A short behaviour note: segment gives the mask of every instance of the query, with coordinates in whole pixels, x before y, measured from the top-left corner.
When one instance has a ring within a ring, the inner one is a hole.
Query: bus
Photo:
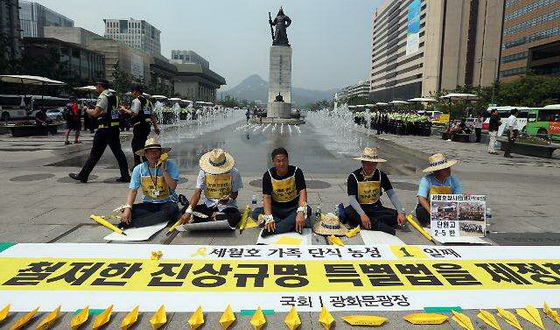
[[[560,104],[556,104],[554,105],[549,105],[542,108],[536,108],[530,109],[528,117],[527,130],[526,130],[529,135],[548,136],[555,140],[560,140]]]
[[[14,119],[23,119],[27,117],[29,108],[31,107],[31,97],[26,97],[19,95],[0,95],[0,117],[2,121],[6,121]]]
[[[528,115],[531,108],[525,107],[503,106],[498,106],[496,107],[491,107],[487,108],[488,116],[483,123],[482,128],[484,130],[488,130],[489,124],[490,114],[491,110],[496,109],[501,119],[502,123],[498,131],[498,136],[501,136],[505,130],[507,118],[510,116],[512,109],[519,109],[519,114],[517,118],[518,120],[519,131],[523,131],[526,127],[528,120]]]

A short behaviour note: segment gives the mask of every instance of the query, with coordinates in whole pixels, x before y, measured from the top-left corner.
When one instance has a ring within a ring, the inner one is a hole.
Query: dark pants
[[[362,209],[370,219],[371,225],[371,230],[380,231],[394,235],[397,233],[395,229],[398,225],[397,216],[398,214],[396,210],[384,207],[380,205],[377,206],[373,205],[361,205]],[[353,227],[361,226],[363,228],[360,216],[354,208],[350,205],[345,208],[346,221]]]
[[[280,234],[290,232],[295,232],[296,219],[298,206],[290,207],[285,207],[274,205],[272,207],[272,213],[276,226],[275,232],[268,232],[267,230],[263,230],[262,237],[265,237],[276,234]],[[259,214],[264,214],[264,207],[260,207],[253,210],[251,217],[257,221]],[[307,206],[307,218],[305,222],[305,227],[311,227],[311,215],[312,211],[311,207]]]
[[[193,211],[198,212],[204,214],[208,216],[208,218],[200,218],[193,215],[192,222],[194,223],[198,223],[202,222],[213,221],[212,216],[215,212],[218,212],[217,208],[210,208],[205,204],[201,204],[194,207]],[[233,207],[229,207],[221,211],[224,215],[225,219],[227,220],[229,225],[233,228],[237,227],[240,221],[242,216],[240,212],[237,208]]]
[[[144,148],[147,139],[150,133],[150,126],[144,123],[140,123],[133,126],[133,137],[131,143],[131,147],[133,152],[134,160],[134,166],[136,166],[147,160],[145,157],[141,157],[136,154],[136,150],[137,151]]]
[[[417,204],[416,209],[416,217],[419,222],[422,226],[428,226],[430,223],[430,215],[428,211],[422,206],[419,204]]]
[[[168,222],[168,224],[173,225],[178,220],[179,214],[179,209],[177,204],[172,202],[167,203],[139,203],[132,206],[131,222],[130,227],[145,227],[155,225],[164,222]]]
[[[475,128],[476,143],[477,142],[478,144],[481,140],[481,133],[482,129],[480,128]]]
[[[119,127],[113,128],[103,128],[97,130],[94,136],[93,145],[89,156],[79,175],[82,179],[87,179],[95,166],[103,154],[108,144],[117,161],[120,169],[121,178],[129,178],[128,165],[125,155],[121,148],[119,133]]]
[[[505,157],[510,156],[511,150],[513,149],[518,133],[518,131],[513,131],[513,135],[511,135],[508,131],[508,143],[505,150],[504,155]]]

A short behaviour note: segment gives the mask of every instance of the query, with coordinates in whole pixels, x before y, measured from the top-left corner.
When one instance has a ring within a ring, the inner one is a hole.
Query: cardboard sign
[[[431,222],[431,234],[434,238],[443,237],[484,237],[486,234],[486,195],[468,195],[446,194],[435,194],[430,196],[431,210],[430,218]]]

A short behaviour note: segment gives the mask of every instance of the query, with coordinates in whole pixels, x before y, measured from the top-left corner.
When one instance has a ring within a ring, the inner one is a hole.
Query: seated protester
[[[46,113],[46,109],[44,108],[40,108],[35,115],[35,121],[37,126],[47,126],[50,122]]]
[[[385,173],[377,168],[378,163],[386,162],[386,160],[378,157],[378,149],[374,148],[366,147],[360,157],[354,159],[362,161],[362,168],[356,170],[349,175],[347,181],[347,188],[350,204],[344,210],[344,220],[350,223],[353,227],[360,226],[365,229],[382,231],[391,234],[395,235],[395,227],[404,225],[406,221],[404,214],[405,212],[399,199],[396,194],[388,177]],[[396,210],[384,207],[380,200],[383,191],[386,193],[394,206]]]
[[[236,228],[241,219],[241,214],[238,209],[236,201],[239,191],[243,186],[242,180],[239,171],[234,167],[235,161],[233,157],[228,153],[221,149],[215,149],[201,156],[199,163],[201,169],[198,176],[196,186],[189,203],[189,206],[181,217],[182,223],[194,223],[218,220],[227,220],[231,228]],[[193,212],[201,213],[207,217],[201,217],[193,214]],[[203,204],[197,205],[202,196]]]
[[[431,173],[422,178],[419,184],[418,194],[417,192],[418,204],[416,207],[416,216],[420,223],[425,226],[430,224],[430,196],[433,194],[461,194],[461,186],[458,179],[451,175],[451,166],[455,165],[458,161],[454,160],[447,160],[443,154],[433,154],[429,159],[430,166],[422,171],[425,173]]]
[[[259,219],[259,223],[264,220],[265,225],[265,229],[263,230],[262,237],[295,231],[301,233],[304,227],[310,227],[311,208],[307,204],[307,196],[305,179],[302,170],[289,164],[288,152],[283,148],[278,148],[273,150],[271,156],[274,167],[265,172],[263,176],[263,207],[256,208],[252,214],[252,219]]]
[[[139,156],[148,158],[146,161],[140,164],[135,167],[132,173],[128,196],[121,219],[121,227],[142,227],[154,225],[163,222],[174,224],[179,217],[179,209],[177,203],[177,196],[175,192],[179,178],[178,166],[172,160],[164,160],[160,162],[161,155],[170,151],[170,148],[162,148],[159,142],[156,138],[149,138],[146,142],[144,148],[136,152]],[[142,203],[132,205],[136,198],[138,188],[141,188],[144,195]]]

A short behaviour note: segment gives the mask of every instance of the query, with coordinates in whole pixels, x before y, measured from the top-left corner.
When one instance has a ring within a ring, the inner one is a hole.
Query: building
[[[74,27],[74,21],[38,3],[20,0],[20,8],[19,12],[21,31],[21,36],[25,38],[26,37],[41,38],[45,37],[44,30],[46,26]]]
[[[388,0],[373,13],[372,51],[370,79],[370,99],[374,101],[389,101],[429,95],[437,91],[454,89],[458,86],[468,85],[479,86],[489,86],[496,80],[499,61],[502,19],[495,19],[503,16],[503,0]]]
[[[111,39],[119,41],[129,46],[140,50],[146,52],[152,56],[161,55],[161,47],[160,36],[161,32],[156,28],[144,20],[138,20],[130,19],[126,20],[112,19],[104,19],[105,27],[105,37]]]
[[[103,54],[89,50],[77,44],[67,42],[52,38],[24,38],[23,41],[26,58],[36,58],[43,57],[47,58],[51,56],[53,50],[60,55],[60,60],[59,65],[73,76],[85,80],[92,82],[97,79],[105,77],[104,58]]]
[[[179,64],[196,63],[208,69],[209,69],[209,62],[201,56],[195,52],[191,50],[172,50],[171,58],[170,62],[175,64]]]
[[[77,44],[81,45],[85,47],[90,40],[102,38],[102,36],[88,30],[84,29],[80,27],[65,27],[47,26],[44,30],[45,37],[58,39],[63,41]]]
[[[530,71],[540,75],[560,75],[560,0],[505,0],[502,47],[500,69],[500,81],[511,81]]]
[[[174,82],[175,92],[190,100],[201,101],[216,102],[216,90],[227,83],[223,77],[198,63],[187,63],[185,64],[176,64],[176,66],[178,71]]]
[[[370,82],[366,80],[364,81],[360,81],[356,84],[345,87],[340,90],[334,95],[334,99],[340,101],[353,97],[368,98],[369,94],[370,86]]]
[[[4,60],[10,62],[21,58],[21,39],[18,0],[4,0],[0,2],[0,49],[2,49]]]

